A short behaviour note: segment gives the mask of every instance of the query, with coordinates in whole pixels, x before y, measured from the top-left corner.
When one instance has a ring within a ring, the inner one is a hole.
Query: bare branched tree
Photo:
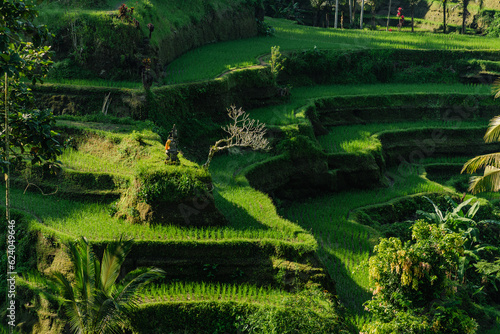
[[[249,115],[241,108],[237,109],[234,105],[227,109],[229,116],[234,121],[222,129],[230,135],[226,138],[218,140],[214,145],[210,147],[208,158],[203,167],[208,169],[210,163],[216,152],[231,148],[232,147],[249,147],[254,150],[269,150],[269,143],[265,136],[267,130],[264,123],[249,118]]]

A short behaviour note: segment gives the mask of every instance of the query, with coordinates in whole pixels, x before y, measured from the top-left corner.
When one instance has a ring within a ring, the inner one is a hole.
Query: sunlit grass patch
[[[353,153],[379,147],[380,143],[376,135],[378,132],[402,129],[437,128],[469,128],[488,125],[488,120],[480,119],[472,119],[465,122],[451,122],[436,120],[430,120],[409,122],[387,123],[375,123],[351,125],[334,127],[330,128],[330,132],[326,135],[317,137],[319,142],[323,148],[332,153],[341,152],[346,152]]]
[[[284,291],[268,288],[270,287],[259,287],[252,285],[196,282],[173,282],[169,284],[159,285],[152,285],[145,288],[141,293],[142,302],[162,302],[167,301],[171,302],[204,301],[235,301],[271,305],[280,303],[284,297],[291,294]]]
[[[102,87],[119,88],[138,89],[142,89],[143,86],[141,82],[119,81],[108,80],[86,79],[54,79],[48,78],[44,83],[56,85],[66,85],[81,86]]]

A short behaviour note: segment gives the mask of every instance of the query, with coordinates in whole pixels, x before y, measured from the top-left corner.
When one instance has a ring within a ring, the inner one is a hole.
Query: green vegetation
[[[382,329],[383,331],[428,332],[440,332],[453,331],[463,333],[475,333],[478,326],[477,322],[465,313],[473,314],[483,320],[487,312],[474,312],[469,308],[476,308],[477,303],[491,304],[490,299],[499,291],[490,282],[495,279],[496,266],[487,260],[500,254],[497,239],[491,237],[487,225],[498,226],[498,221],[477,221],[473,220],[480,209],[479,199],[470,205],[472,197],[458,205],[450,197],[445,198],[450,209],[444,212],[432,201],[425,197],[433,206],[434,212],[416,211],[427,221],[419,220],[413,223],[411,240],[394,238],[382,239],[375,249],[376,255],[370,258],[370,276],[376,287],[372,300],[366,303],[367,308],[374,314],[375,321],[366,326],[370,334]],[[394,310],[387,315],[386,309]],[[460,307],[449,307],[454,304]],[[476,270],[477,266],[484,270]],[[416,295],[413,290],[420,291]]]
[[[68,244],[69,251],[75,277],[73,283],[60,272],[54,274],[54,279],[64,300],[63,305],[72,331],[79,333],[85,333],[92,334],[114,332],[120,331],[129,321],[128,316],[137,306],[138,298],[137,294],[140,289],[155,279],[161,277],[164,272],[153,267],[138,275],[128,276],[118,285],[118,277],[125,259],[132,247],[132,240],[125,241],[121,239],[114,243],[108,244],[100,262],[93,252],[91,246],[83,236],[77,244],[73,243]]]
[[[459,308],[447,306],[459,301],[456,295],[457,285],[461,284],[458,272],[460,255],[463,251],[463,242],[459,233],[446,233],[442,228],[422,222],[416,222],[412,228],[412,234],[413,244],[403,243],[398,238],[382,239],[375,249],[376,255],[370,258],[370,276],[375,283],[374,297],[366,305],[369,311],[374,314],[374,321],[366,326],[367,333],[386,332],[399,332],[422,333],[430,332],[441,333],[449,332],[464,333],[475,333],[478,325],[465,311]],[[416,289],[420,293],[413,293]]]
[[[150,285],[141,292],[142,301],[147,303],[162,302],[168,301],[173,302],[204,301],[237,301],[250,303],[269,304],[277,305],[282,301],[283,297],[290,294],[284,291],[272,289],[268,287],[259,287],[251,285],[239,284],[226,284],[206,282],[197,283],[187,282],[173,282],[167,285]]]
[[[166,79],[168,83],[174,83],[194,81],[213,78],[227,70],[258,64],[258,57],[269,53],[272,46],[279,46],[282,54],[286,57],[287,52],[294,50],[309,50],[315,47],[318,49],[335,50],[392,49],[420,49],[465,50],[498,50],[500,46],[498,39],[474,36],[456,35],[438,35],[430,33],[406,34],[388,34],[382,31],[336,30],[301,26],[284,20],[268,18],[265,20],[277,30],[274,36],[265,38],[259,37],[236,41],[213,44],[196,49],[173,61],[167,68],[168,75]]]
[[[124,273],[141,274],[141,267],[154,265],[163,269],[166,277],[156,285],[141,290],[129,323],[120,323],[132,333],[286,333],[431,332],[490,333],[498,329],[499,226],[497,222],[498,194],[483,193],[479,202],[464,194],[468,179],[458,171],[471,155],[498,151],[500,147],[482,142],[488,119],[498,113],[498,102],[491,97],[490,83],[500,71],[498,40],[482,36],[330,29],[303,26],[281,19],[267,18],[265,23],[254,21],[262,15],[255,1],[144,1],[125,4],[104,0],[45,2],[41,22],[49,20],[56,33],[54,45],[58,57],[47,86],[34,86],[40,104],[51,106],[56,114],[56,128],[69,145],[59,156],[60,167],[15,165],[12,199],[18,230],[20,270],[19,313],[24,321],[17,328],[22,332],[60,332],[64,301],[40,294],[49,277],[56,271],[66,289],[71,285],[75,246],[69,257],[63,245],[85,235],[86,258],[104,252],[118,236],[133,240],[119,261]],[[233,104],[248,111],[248,116],[266,125],[270,151],[251,151],[237,146],[211,155],[209,169],[201,166],[210,146],[229,128],[225,110]],[[174,123],[179,130],[179,164],[166,163],[163,144]],[[138,89],[141,63],[156,74],[151,89]],[[277,8],[277,17],[300,17],[302,8]],[[99,272],[109,255],[87,268]],[[267,36],[238,39],[255,35],[258,29]],[[447,196],[458,202],[446,208]],[[325,18],[319,16],[313,20],[318,26]],[[437,222],[421,222],[420,216]],[[26,268],[38,268],[27,275]]]

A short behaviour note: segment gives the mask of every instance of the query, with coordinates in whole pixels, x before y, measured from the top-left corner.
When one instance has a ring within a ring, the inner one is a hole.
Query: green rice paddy
[[[272,46],[280,46],[281,53],[294,50],[309,50],[315,48],[333,50],[349,50],[378,48],[383,49],[432,49],[455,50],[500,50],[500,40],[496,38],[452,34],[414,33],[377,31],[346,29],[348,30],[318,28],[298,25],[293,22],[280,19],[266,18],[266,22],[275,28],[275,36],[253,38],[241,40],[211,44],[193,50],[172,62],[166,69],[167,75],[165,82],[169,84],[211,79],[231,69],[241,68],[259,64],[259,57],[269,54]]]

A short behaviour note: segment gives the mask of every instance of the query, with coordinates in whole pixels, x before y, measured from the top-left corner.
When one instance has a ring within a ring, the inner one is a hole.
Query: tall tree
[[[317,26],[318,23],[319,13],[321,9],[323,2],[322,0],[310,0],[310,3],[314,10],[314,13],[313,26]]]
[[[349,12],[350,24],[352,24],[353,20],[353,4],[354,0],[348,0],[349,4]]]
[[[378,8],[379,8],[382,1],[383,0],[370,0],[371,9],[372,21],[372,25],[375,30],[376,25],[375,18],[375,13]]]
[[[70,258],[74,268],[74,282],[70,282],[62,273],[54,273],[54,281],[59,288],[64,300],[64,306],[72,331],[79,334],[103,334],[120,332],[120,328],[127,325],[129,314],[137,307],[138,299],[137,293],[139,289],[153,280],[161,277],[164,273],[161,269],[151,268],[136,277],[126,276],[122,284],[117,284],[121,267],[133,244],[132,240],[121,240],[107,245],[101,261],[93,254],[92,247],[83,236],[78,242],[68,244]]]
[[[29,79],[34,84],[42,79],[46,73],[51,62],[48,58],[50,47],[43,45],[49,35],[45,26],[37,26],[33,22],[38,14],[33,5],[17,0],[0,0],[0,75],[3,80],[3,98],[0,103],[4,112],[4,122],[0,129],[0,137],[4,143],[0,149],[0,165],[5,176],[6,184],[6,212],[7,220],[10,220],[10,198],[9,194],[10,174],[10,165],[15,161],[29,160],[33,163],[49,160],[55,160],[57,155],[61,153],[61,146],[57,139],[58,135],[51,130],[52,119],[48,112],[33,111],[33,100],[30,91],[22,79]]]

